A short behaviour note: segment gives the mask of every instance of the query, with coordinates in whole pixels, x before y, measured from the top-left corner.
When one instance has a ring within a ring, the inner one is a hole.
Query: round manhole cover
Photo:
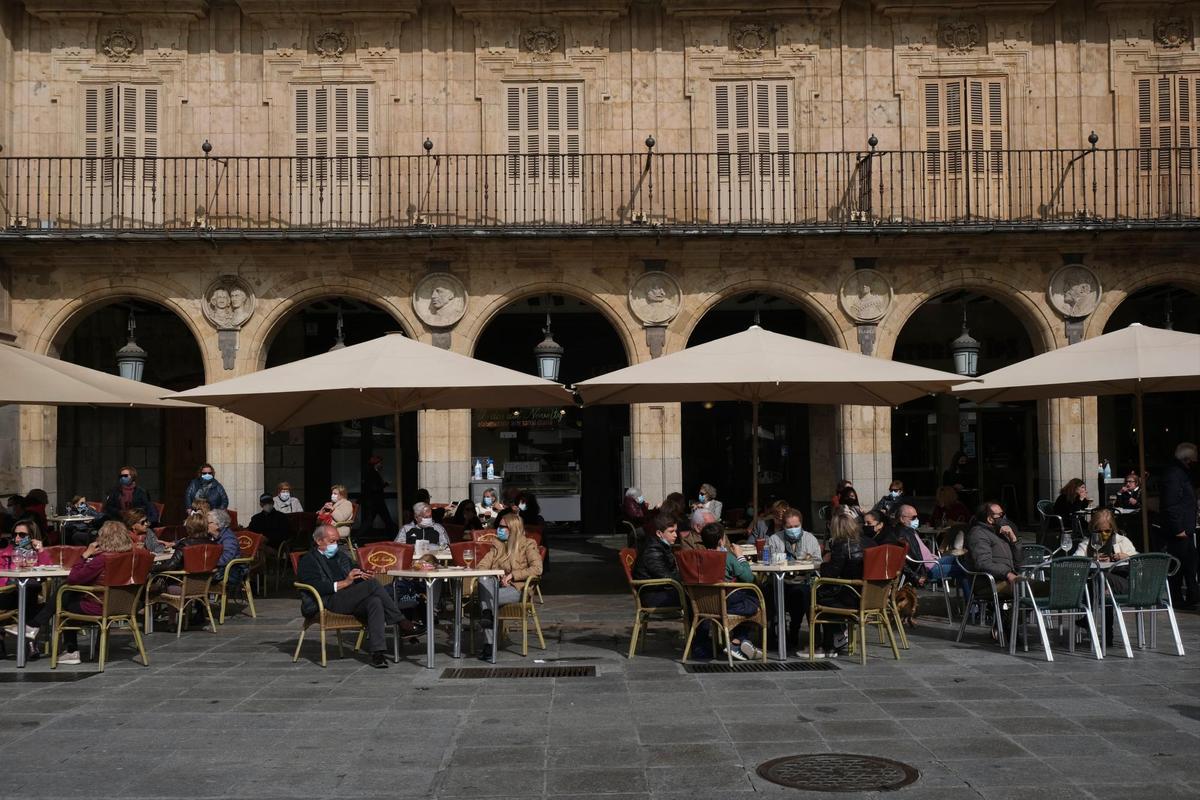
[[[782,786],[813,791],[839,792],[895,790],[913,783],[919,778],[919,772],[911,766],[888,759],[862,755],[825,753],[790,756],[771,760],[760,765],[756,772],[765,779]]]

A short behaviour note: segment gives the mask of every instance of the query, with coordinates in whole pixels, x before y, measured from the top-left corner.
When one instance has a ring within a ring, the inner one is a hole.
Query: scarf
[[[121,499],[120,501],[122,510],[128,510],[132,507],[134,491],[136,487],[133,483],[121,487]]]

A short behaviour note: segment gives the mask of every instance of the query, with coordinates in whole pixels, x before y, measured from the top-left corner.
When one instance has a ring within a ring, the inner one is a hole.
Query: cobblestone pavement
[[[924,616],[900,662],[876,647],[866,667],[842,659],[834,672],[733,675],[687,675],[677,660],[682,640],[667,627],[653,628],[643,654],[626,660],[631,602],[620,579],[612,550],[595,543],[556,549],[542,609],[548,648],[523,659],[511,644],[501,653],[500,666],[526,665],[540,657],[596,666],[596,678],[443,680],[440,669],[457,663],[440,651],[437,670],[423,669],[424,645],[407,645],[405,660],[384,671],[372,670],[361,657],[331,658],[328,670],[315,663],[316,645],[307,643],[300,663],[290,662],[298,624],[298,603],[284,593],[260,603],[258,620],[236,615],[217,632],[157,633],[147,638],[151,667],[135,664],[126,636],[115,635],[111,663],[103,675],[88,663],[55,671],[76,681],[47,683],[48,660],[33,661],[20,682],[0,682],[0,743],[7,769],[0,796],[122,798],[502,797],[507,798],[735,798],[762,793],[791,798],[813,795],[764,782],[754,771],[759,763],[781,755],[826,752],[873,754],[903,761],[920,770],[920,780],[889,798],[1194,798],[1200,795],[1200,617],[1182,616],[1187,658],[1173,656],[1160,626],[1160,652],[1136,651],[1133,661],[1114,656],[1098,663],[1083,649],[1072,655],[1057,647],[1052,665],[1033,651],[1010,658],[978,627],[959,645],[941,617]],[[0,665],[4,680],[15,674],[12,658]]]

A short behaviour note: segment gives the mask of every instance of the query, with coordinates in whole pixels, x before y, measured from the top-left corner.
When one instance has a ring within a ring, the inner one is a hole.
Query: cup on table
[[[464,563],[468,569],[471,567],[475,558],[475,552],[473,548],[467,548],[463,550],[462,556]]]

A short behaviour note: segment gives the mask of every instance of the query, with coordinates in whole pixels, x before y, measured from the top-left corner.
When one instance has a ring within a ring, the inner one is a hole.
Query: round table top
[[[753,563],[749,566],[752,572],[769,573],[799,572],[816,570],[819,566],[819,562],[809,561],[791,561],[784,563],[773,563],[769,564]]]

